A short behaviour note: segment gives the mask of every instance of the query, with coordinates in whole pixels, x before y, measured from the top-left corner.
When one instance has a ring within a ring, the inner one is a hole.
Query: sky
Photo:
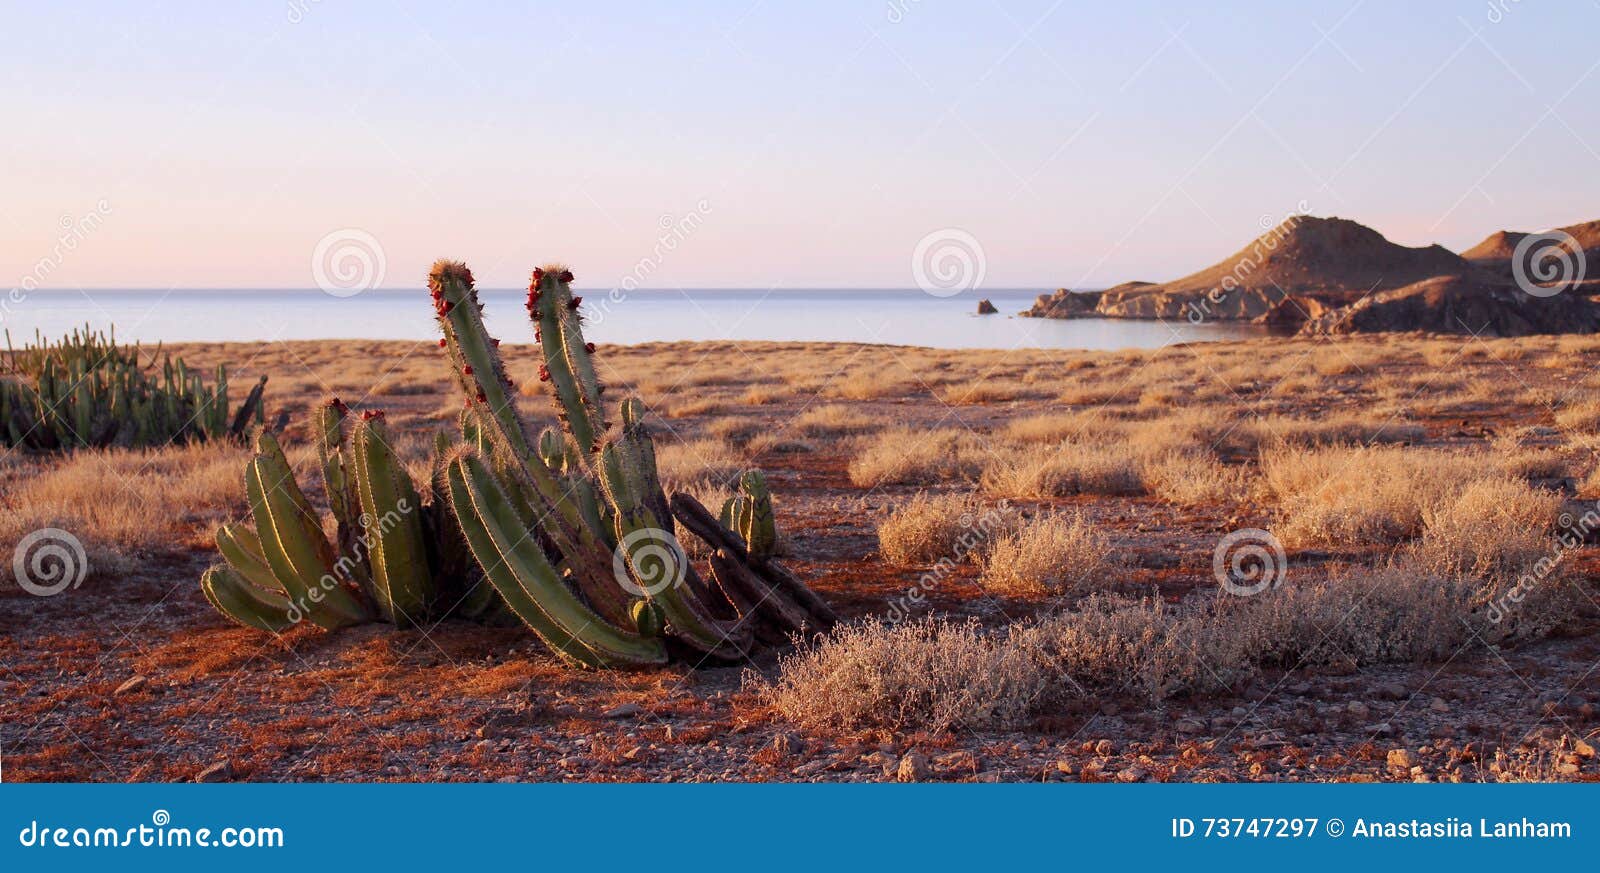
[[[419,287],[435,257],[467,260],[484,287],[520,287],[534,264],[563,260],[591,284],[649,287],[912,287],[931,246],[961,245],[992,288],[1102,287],[1129,279],[1168,280],[1214,262],[1293,212],[1354,218],[1407,245],[1469,246],[1497,228],[1537,230],[1600,217],[1600,61],[1593,49],[1600,3],[1511,0],[1448,2],[1102,3],[925,0],[545,3],[350,2],[346,0],[144,3],[0,3],[9,38],[0,60],[0,104],[11,125],[0,141],[0,288],[316,288],[329,272],[360,271],[383,288]]]

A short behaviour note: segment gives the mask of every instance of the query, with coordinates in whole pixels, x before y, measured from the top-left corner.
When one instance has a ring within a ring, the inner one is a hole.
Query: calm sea
[[[1095,349],[1152,348],[1178,342],[1233,339],[1264,335],[1264,329],[1243,325],[1090,319],[1056,320],[1020,318],[1015,314],[1030,306],[1038,290],[985,290],[1001,314],[978,317],[976,293],[940,299],[915,290],[788,290],[634,291],[617,300],[603,291],[586,295],[587,335],[599,343],[711,340],[836,341],[957,348],[1062,348]],[[334,297],[315,290],[97,291],[86,292],[36,291],[20,302],[6,302],[0,310],[0,323],[16,341],[33,336],[35,327],[54,337],[87,323],[99,329],[115,324],[119,341],[253,341],[332,338],[425,339],[437,336],[431,305],[425,291],[370,290],[350,297]],[[482,294],[491,328],[509,341],[531,341],[531,331],[524,319],[524,291],[487,291]]]

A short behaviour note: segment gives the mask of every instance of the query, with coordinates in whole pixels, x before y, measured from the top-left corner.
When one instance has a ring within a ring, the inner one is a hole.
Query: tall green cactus
[[[228,373],[222,365],[215,370],[213,388],[183,363],[159,352],[143,365],[139,348],[118,345],[114,336],[93,332],[87,326],[53,343],[36,333],[36,343],[15,349],[7,332],[7,352],[0,364],[0,445],[43,451],[110,446],[130,447],[225,439],[242,441],[250,424],[263,421],[262,397],[266,377],[261,377],[233,416],[229,416]],[[158,377],[151,369],[159,356],[161,365]]]
[[[741,475],[738,493],[726,500],[722,508],[720,519],[723,525],[740,536],[751,556],[763,560],[772,557],[776,550],[777,536],[774,512],[764,475],[758,470],[750,470]]]
[[[446,349],[468,401],[463,430],[479,443],[478,451],[465,448],[449,470],[452,501],[475,556],[510,608],[554,650],[580,663],[620,666],[655,662],[657,649],[640,652],[634,636],[666,642],[667,649],[730,660],[747,656],[758,638],[770,640],[784,631],[825,628],[835,617],[813,594],[805,606],[794,602],[793,592],[766,579],[782,570],[768,562],[772,540],[770,500],[764,500],[767,539],[754,538],[763,551],[751,553],[732,532],[707,529],[717,520],[694,515],[696,534],[718,540],[721,568],[712,585],[695,573],[676,537],[675,508],[663,493],[642,403],[632,398],[620,406],[620,425],[613,429],[602,416],[602,386],[580,324],[581,298],[572,295],[570,271],[555,265],[533,271],[526,304],[543,356],[538,378],[549,382],[564,436],[548,430],[533,439],[516,406],[494,339],[488,335],[469,269],[457,262],[440,261],[431,272],[430,285]],[[762,625],[780,610],[791,620],[780,628]],[[765,498],[764,481],[756,474],[750,484]],[[593,611],[573,613],[573,597]],[[758,610],[757,605],[774,599],[778,605]],[[698,506],[685,494],[673,498]]]
[[[447,508],[426,502],[392,448],[382,413],[368,413],[353,422],[337,398],[316,412],[315,431],[324,487],[337,526],[336,541],[330,542],[275,438],[263,430],[246,474],[246,489],[255,525],[225,524],[217,532],[217,546],[226,564],[213,566],[202,579],[202,589],[214,606],[235,622],[278,632],[304,619],[328,630],[377,619],[407,626],[421,625],[430,616],[449,611],[480,615],[493,613],[477,576],[451,555],[461,534]],[[448,570],[450,582],[435,579],[439,569]]]

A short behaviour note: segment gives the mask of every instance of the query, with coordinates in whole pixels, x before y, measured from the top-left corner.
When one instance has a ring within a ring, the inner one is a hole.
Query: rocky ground
[[[1125,696],[1042,715],[1015,728],[930,735],[902,731],[804,732],[785,722],[755,689],[751,677],[776,673],[774,660],[743,667],[675,667],[625,674],[578,673],[561,667],[522,629],[448,621],[420,632],[373,625],[331,634],[302,627],[278,639],[228,625],[202,600],[195,579],[213,557],[203,542],[224,508],[174,520],[188,534],[178,543],[128,552],[127,563],[56,597],[36,598],[7,583],[0,591],[0,777],[15,781],[56,780],[535,780],[1364,781],[1597,780],[1600,774],[1592,743],[1600,729],[1600,628],[1577,618],[1559,637],[1507,650],[1469,646],[1447,662],[1332,671],[1271,671],[1227,696],[1149,703]],[[763,453],[788,539],[789,564],[851,618],[884,613],[926,568],[890,568],[877,556],[876,522],[915,487],[859,489],[846,473],[856,443],[814,437],[804,449]],[[1177,598],[1212,581],[1212,548],[1220,532],[1271,520],[1271,508],[1249,502],[1181,507],[1152,496],[1081,495],[1053,501],[1089,511],[1129,560],[1116,586]],[[1051,393],[948,407],[911,386],[904,395],[838,400],[882,421],[929,426],[951,419],[985,434],[1018,416],[1060,407]],[[1048,598],[996,596],[979,586],[974,568],[965,566],[931,594],[926,610],[996,623],[1060,606]],[[1488,430],[1545,423],[1538,406],[1488,402],[1478,412],[1455,405],[1416,414],[1429,442],[1483,441]],[[695,435],[732,408],[770,423],[792,415],[803,398],[739,407],[748,379],[676,395],[726,397],[720,410],[664,419],[674,429]],[[448,394],[443,386],[384,392],[394,422],[428,418]],[[1590,371],[1592,351],[1571,356],[1571,375],[1550,367],[1527,369],[1540,385]],[[1600,549],[1589,545],[1568,556],[1580,579],[1592,585]],[[1307,551],[1289,556],[1299,574],[1351,557]],[[9,470],[8,489],[60,462],[33,460]],[[1305,348],[1265,340],[1236,346],[1264,358]],[[1377,360],[1365,370],[1335,377],[1354,384],[1400,369]],[[815,359],[817,349],[772,347],[769,360]],[[1026,366],[1092,356],[1030,353]],[[329,372],[350,370],[336,353],[326,358]],[[1390,353],[1376,345],[1350,347],[1360,355]],[[665,351],[629,351],[640,363]],[[1316,399],[1299,399],[1308,414],[1322,407]],[[1430,366],[1413,355],[1405,368]]]

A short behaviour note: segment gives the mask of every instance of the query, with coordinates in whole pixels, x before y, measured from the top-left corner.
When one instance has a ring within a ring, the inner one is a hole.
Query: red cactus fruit
[[[560,281],[564,283],[571,283],[574,279],[574,275],[569,269],[561,273],[559,277]]]
[[[442,338],[438,340],[438,348],[446,348],[447,344],[446,339]]]
[[[476,399],[480,402],[486,402],[487,399],[484,391],[480,389],[476,394]]]
[[[463,373],[469,376],[473,375],[474,371],[473,367],[471,365],[467,365],[463,367]]]
[[[595,345],[591,342],[587,342],[584,346],[585,351],[592,354],[595,350]]]
[[[535,268],[532,273],[532,276],[530,290],[536,289],[543,279],[545,274],[542,268]]]
[[[490,342],[493,347],[498,348],[502,342],[498,338],[490,338]]]
[[[541,364],[539,368],[539,378],[541,382],[549,381],[552,377],[547,365]]]
[[[568,308],[571,310],[577,310],[582,300],[582,296],[574,296],[568,304]]]

